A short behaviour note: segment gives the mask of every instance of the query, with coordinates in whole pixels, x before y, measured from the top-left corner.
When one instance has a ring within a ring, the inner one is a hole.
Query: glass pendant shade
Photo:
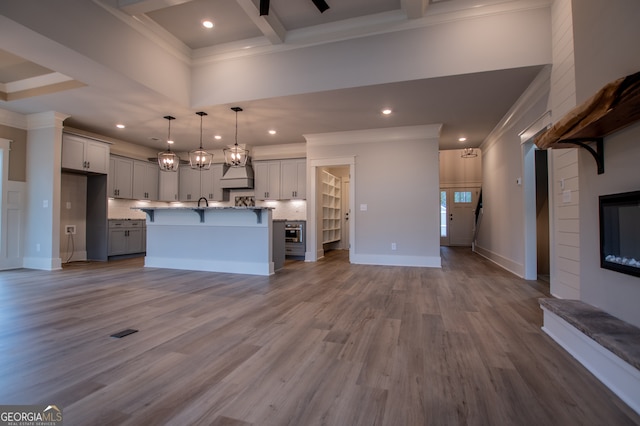
[[[203,149],[202,144],[202,117],[208,114],[204,112],[197,112],[196,114],[200,116],[200,144],[198,149],[189,152],[190,167],[193,169],[204,170],[208,170],[210,167],[212,161],[213,155]]]
[[[227,148],[223,149],[226,164],[231,167],[242,167],[246,165],[249,151],[239,146],[237,141],[238,129],[237,113],[240,111],[244,111],[239,107],[234,107],[230,108],[236,113],[235,138],[235,145]]]
[[[161,171],[170,172],[177,172],[179,168],[180,160],[178,155],[171,151],[170,146],[173,142],[170,136],[170,125],[171,121],[176,117],[168,116],[163,117],[169,121],[169,126],[167,142],[168,144],[167,150],[162,152],[158,153],[158,163]]]

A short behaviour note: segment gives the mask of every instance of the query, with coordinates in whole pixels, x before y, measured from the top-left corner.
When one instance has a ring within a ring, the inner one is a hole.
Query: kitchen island
[[[146,227],[147,242],[146,246],[145,267],[222,272],[258,275],[270,275],[274,273],[273,252],[272,244],[273,234],[272,208],[268,207],[135,207],[147,214]]]

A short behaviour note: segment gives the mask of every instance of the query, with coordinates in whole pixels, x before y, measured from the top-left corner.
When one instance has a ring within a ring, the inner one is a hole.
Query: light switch
[[[360,204],[360,211],[367,211],[368,207],[368,205],[366,204]]]
[[[66,209],[71,209],[71,203],[72,202],[68,201],[66,203]]]
[[[572,196],[572,194],[571,190],[564,190],[562,193],[563,201],[564,203],[568,203],[571,202]]]
[[[48,208],[49,202],[48,204],[48,200],[43,200],[43,208]]]

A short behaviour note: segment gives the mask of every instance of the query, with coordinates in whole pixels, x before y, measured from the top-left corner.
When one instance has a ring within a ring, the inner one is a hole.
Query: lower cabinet
[[[108,256],[112,256],[134,254],[143,253],[146,247],[145,228],[145,220],[109,220]]]

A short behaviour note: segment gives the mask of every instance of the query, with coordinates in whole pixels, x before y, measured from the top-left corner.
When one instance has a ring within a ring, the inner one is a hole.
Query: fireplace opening
[[[640,191],[599,196],[600,230],[600,251],[601,267],[607,269],[635,276],[640,277]]]

